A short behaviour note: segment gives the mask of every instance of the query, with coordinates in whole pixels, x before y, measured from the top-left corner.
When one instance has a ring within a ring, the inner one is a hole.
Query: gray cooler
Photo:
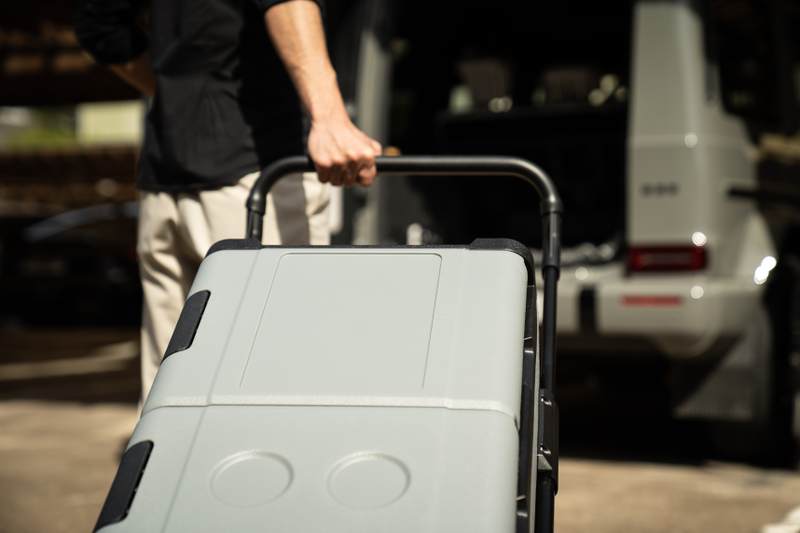
[[[202,264],[97,526],[102,532],[329,532],[333,531],[476,532],[531,530],[536,469],[555,477],[554,444],[534,458],[531,449],[541,422],[530,398],[539,398],[533,261],[528,248],[510,240],[478,240],[468,247],[272,247],[246,239],[217,242]]]

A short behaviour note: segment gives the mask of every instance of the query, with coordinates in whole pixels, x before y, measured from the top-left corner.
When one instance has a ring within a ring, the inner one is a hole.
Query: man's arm
[[[156,78],[151,66],[146,32],[147,18],[146,4],[144,0],[81,0],[77,3],[74,20],[74,29],[81,46],[99,63],[107,66],[122,79],[139,90],[151,96],[155,95],[156,85]]]
[[[151,97],[155,95],[157,83],[156,77],[152,69],[150,59],[150,53],[146,51],[133,60],[122,64],[111,64],[107,66],[118,76],[130,85]]]
[[[374,182],[376,174],[374,158],[381,153],[381,145],[358,130],[349,118],[337,83],[336,74],[330,62],[326,46],[320,11],[316,3],[306,0],[294,0],[275,5],[266,11],[265,20],[268,32],[278,53],[285,65],[311,121],[308,149],[321,181],[349,187],[356,183],[367,186]]]

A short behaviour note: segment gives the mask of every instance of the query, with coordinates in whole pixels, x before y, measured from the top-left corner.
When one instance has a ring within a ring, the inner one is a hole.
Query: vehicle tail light
[[[620,305],[630,307],[680,307],[682,304],[682,298],[678,296],[650,295],[635,295],[631,296],[624,296],[620,298]]]
[[[706,265],[707,258],[705,247],[690,245],[688,246],[648,246],[630,247],[628,257],[628,268],[630,272],[669,272],[702,270]]]

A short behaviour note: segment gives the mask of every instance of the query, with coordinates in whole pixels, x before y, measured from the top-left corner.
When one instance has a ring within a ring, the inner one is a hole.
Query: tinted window
[[[722,99],[725,107],[729,112],[742,116],[760,128],[777,129],[784,118],[785,96],[781,94],[782,80],[779,58],[779,45],[788,46],[780,41],[783,32],[766,2],[757,2],[753,0],[711,0],[709,7],[713,36],[712,40],[719,69]]]
[[[600,243],[622,234],[624,222],[624,173],[632,10],[630,2],[565,1],[557,2],[409,0],[395,4],[395,29],[391,47],[394,58],[389,142],[406,154],[487,154],[519,156],[530,160],[544,168],[555,180],[569,214],[564,217],[564,243],[572,245],[587,241]],[[505,178],[466,178],[412,179],[413,188],[422,196],[431,220],[419,222],[446,244],[466,243],[477,237],[510,237],[533,246],[539,245],[538,199],[526,184]],[[395,225],[391,239],[402,242],[409,219]],[[389,205],[400,218],[403,206]]]

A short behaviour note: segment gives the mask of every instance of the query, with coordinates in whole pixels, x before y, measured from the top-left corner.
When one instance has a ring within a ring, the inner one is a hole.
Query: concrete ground
[[[711,462],[699,466],[589,460],[567,458],[562,465],[560,491],[556,501],[556,530],[560,533],[586,532],[687,533],[715,532],[740,533],[768,532],[766,525],[781,522],[788,513],[800,503],[800,476],[793,472],[767,470],[739,464]],[[799,522],[786,529],[784,533],[800,532]]]
[[[116,471],[121,454],[137,419],[136,406],[119,404],[84,404],[61,402],[24,401],[5,401],[0,404],[0,533],[56,533],[91,532]]]
[[[695,426],[670,423],[641,410],[619,415],[617,408],[608,409],[564,387],[562,410],[562,458],[559,494],[556,501],[556,532],[561,533],[583,532],[602,533],[703,533],[721,531],[728,533],[800,533],[800,516],[786,516],[800,505],[800,474],[786,465],[770,466],[721,461],[699,444]],[[136,353],[127,342],[136,342],[132,332],[108,333],[83,335],[83,351],[64,352],[64,347],[77,338],[60,338],[36,360],[39,367],[10,356],[12,351],[4,348],[0,357],[0,533],[50,533],[91,531],[117,468],[120,455],[136,421]],[[11,345],[0,335],[1,346]],[[578,408],[591,403],[593,410]]]

